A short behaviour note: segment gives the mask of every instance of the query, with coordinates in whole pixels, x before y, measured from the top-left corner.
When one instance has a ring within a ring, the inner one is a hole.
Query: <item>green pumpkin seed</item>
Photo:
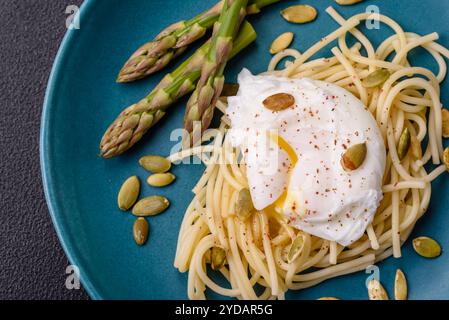
[[[389,79],[390,75],[389,71],[386,69],[378,69],[367,76],[362,82],[363,86],[366,88],[371,88],[378,87],[382,85]]]
[[[411,137],[409,129],[406,127],[403,131],[399,139],[397,147],[397,153],[400,160],[402,161],[407,154],[410,148]]]
[[[245,221],[251,216],[254,209],[254,205],[252,201],[251,195],[249,189],[245,188],[239,191],[235,206],[235,211],[236,215],[241,221]]]
[[[441,255],[441,248],[439,244],[434,240],[428,237],[418,237],[413,240],[413,247],[416,252],[423,257],[430,258],[435,258]]]
[[[395,284],[394,288],[395,300],[407,300],[407,282],[404,274],[399,268],[396,272],[395,279]]]
[[[132,212],[135,216],[142,217],[154,216],[159,214],[163,212],[168,208],[170,204],[168,199],[164,197],[160,196],[150,196],[139,201],[133,208]]]
[[[211,266],[214,271],[220,270],[224,265],[225,263],[226,258],[226,254],[225,250],[219,247],[213,247],[211,253]]]
[[[147,182],[150,186],[157,187],[164,187],[170,185],[176,178],[173,174],[169,173],[163,173],[159,174],[154,174],[150,176],[147,180]]]
[[[444,138],[449,138],[449,112],[448,110],[443,108],[442,111],[442,134]]]
[[[211,254],[212,250],[211,249],[207,251],[206,251],[204,255],[205,262],[208,264],[211,264]]]
[[[445,165],[447,170],[449,171],[449,147],[448,147],[444,150],[443,157],[443,161]]]
[[[335,0],[337,4],[345,6],[347,5],[351,5],[362,2],[364,0]]]
[[[317,10],[313,7],[309,5],[295,5],[287,8],[281,11],[281,14],[284,19],[289,22],[294,23],[302,24],[314,21],[316,19],[317,15]]]
[[[420,142],[417,138],[415,134],[411,134],[411,142],[410,140],[411,145],[410,147],[411,153],[414,158],[419,160],[422,159],[422,147]]]
[[[362,144],[357,144],[350,147],[343,155],[341,159],[341,164],[344,170],[347,171],[351,171],[356,170],[362,165],[365,160],[367,153],[367,148],[366,143],[360,143]]]
[[[377,280],[373,279],[368,284],[368,291],[369,299],[372,300],[389,300],[388,296],[384,288],[381,283]]]
[[[287,32],[282,34],[275,39],[271,45],[270,49],[270,53],[273,54],[279,53],[289,47],[293,40],[294,36],[295,35],[291,32]]]
[[[142,157],[139,161],[139,164],[145,169],[153,173],[164,173],[170,170],[171,166],[171,162],[167,159],[163,157],[159,156],[144,156],[146,157]]]
[[[147,221],[143,218],[138,218],[135,222],[133,228],[133,235],[134,239],[137,244],[137,245],[142,246],[147,242],[149,231],[149,225]]]
[[[138,177],[134,176],[127,179],[123,184],[119,192],[118,197],[118,205],[121,210],[126,211],[130,209],[134,205],[138,198],[140,191],[140,182]]]
[[[287,257],[288,264],[289,263],[291,263],[296,260],[297,257],[299,256],[303,249],[304,245],[304,239],[303,235],[298,235],[295,239],[290,247]]]

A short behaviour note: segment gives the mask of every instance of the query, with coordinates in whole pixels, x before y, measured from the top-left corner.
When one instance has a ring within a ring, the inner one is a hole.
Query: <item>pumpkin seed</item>
[[[335,297],[322,297],[317,300],[341,300]]]
[[[397,152],[399,159],[399,160],[403,160],[403,159],[407,154],[410,148],[410,144],[411,138],[409,129],[406,127],[403,131],[399,139],[397,147]]]
[[[443,157],[443,161],[448,171],[449,171],[449,147],[448,147],[444,150]]]
[[[231,83],[225,83],[222,90],[221,97],[227,97],[236,96],[238,92],[239,88],[239,84]]]
[[[345,6],[347,5],[351,5],[362,2],[364,0],[335,0],[337,4]]]
[[[156,187],[164,187],[170,185],[176,178],[173,174],[169,173],[161,173],[157,174],[153,174],[147,179],[147,183],[151,186]]]
[[[119,192],[118,197],[118,205],[121,210],[126,211],[130,209],[134,205],[138,198],[140,191],[140,182],[138,177],[134,176],[127,179],[123,184]]]
[[[288,263],[292,263],[299,255],[301,253],[304,246],[304,239],[303,235],[298,235],[292,243],[292,245],[291,245],[288,253],[287,258]]]
[[[341,160],[341,164],[344,170],[347,171],[352,171],[357,169],[362,165],[365,160],[367,152],[367,150],[366,143],[360,143],[362,144],[357,144],[350,147],[342,156]]]
[[[225,263],[226,258],[226,254],[225,250],[219,247],[213,247],[211,253],[211,266],[214,271],[220,270],[224,265]]]
[[[284,19],[289,22],[294,23],[302,24],[314,21],[316,19],[317,15],[317,10],[313,7],[309,5],[295,5],[287,8],[281,11],[281,14]]]
[[[245,221],[251,216],[253,209],[254,211],[254,206],[249,189],[245,188],[239,191],[235,206],[235,212],[239,220],[244,221]]]
[[[443,108],[442,111],[442,134],[444,138],[449,138],[449,112],[448,110]]]
[[[206,251],[204,255],[205,262],[208,264],[211,264],[211,254],[212,250],[211,249],[207,251]]]
[[[287,32],[282,34],[275,39],[271,45],[270,52],[271,54],[275,54],[280,52],[284,50],[289,47],[293,40],[294,34],[291,32]]]
[[[378,87],[382,85],[387,81],[390,76],[389,70],[385,69],[378,69],[370,74],[364,79],[363,79],[362,83],[365,88],[371,88]]]
[[[413,240],[413,247],[416,252],[423,257],[430,258],[435,258],[441,255],[441,249],[440,245],[436,241],[431,238],[427,237],[418,237]]]
[[[381,283],[377,280],[373,279],[368,284],[368,291],[369,299],[372,300],[389,300],[388,296],[384,288]]]
[[[277,112],[293,107],[295,103],[295,99],[291,94],[283,93],[280,93],[270,96],[263,101],[263,105],[268,109],[272,111]]]
[[[163,212],[168,208],[170,204],[167,198],[160,196],[150,196],[139,201],[133,208],[132,213],[136,216],[143,217],[154,216],[159,214]]]
[[[407,300],[407,284],[405,276],[403,272],[399,269],[396,271],[395,280],[395,284],[394,288],[395,300]]]
[[[410,140],[411,145],[410,148],[412,156],[416,159],[422,159],[422,147],[420,142],[417,138],[415,134],[411,134],[411,142]]]
[[[143,218],[138,218],[135,222],[133,228],[133,235],[134,239],[137,244],[137,245],[142,246],[147,242],[149,231],[149,225],[147,221]]]
[[[281,224],[276,220],[278,219],[269,219],[268,224],[268,226],[270,238],[272,238],[276,237],[279,233],[280,229],[282,228]]]
[[[146,157],[142,157],[139,161],[139,164],[145,169],[153,173],[164,173],[170,170],[171,166],[171,162],[167,159],[163,157],[159,156],[144,156]]]

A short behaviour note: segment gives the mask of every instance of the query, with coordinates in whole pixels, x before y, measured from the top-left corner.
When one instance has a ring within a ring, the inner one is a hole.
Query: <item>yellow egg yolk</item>
[[[272,141],[278,145],[281,150],[285,151],[290,159],[291,163],[290,167],[288,171],[288,182],[290,179],[291,172],[296,165],[298,161],[298,157],[296,153],[289,143],[282,137],[276,133],[270,133],[270,137]],[[280,197],[275,201],[274,206],[275,210],[280,214],[284,206],[287,196],[288,190],[284,190]]]

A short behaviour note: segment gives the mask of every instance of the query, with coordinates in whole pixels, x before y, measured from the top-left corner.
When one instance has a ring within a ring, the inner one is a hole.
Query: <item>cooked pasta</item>
[[[445,78],[447,69],[444,57],[449,59],[449,51],[435,42],[439,35],[435,33],[424,36],[406,32],[393,20],[380,14],[378,19],[396,32],[375,49],[368,38],[356,27],[364,20],[373,18],[364,12],[346,20],[330,7],[326,11],[341,27],[324,38],[303,53],[288,49],[274,56],[268,68],[268,74],[298,78],[305,77],[337,84],[357,96],[367,107],[376,119],[387,148],[387,163],[383,181],[384,197],[371,224],[360,239],[347,247],[311,235],[291,227],[282,217],[264,210],[254,212],[248,220],[242,221],[237,217],[234,210],[238,192],[247,186],[245,167],[240,150],[234,149],[225,133],[230,121],[223,117],[219,130],[205,138],[214,140],[211,144],[190,149],[171,156],[173,162],[192,156],[199,156],[207,166],[204,174],[193,190],[195,196],[186,211],[180,230],[177,251],[174,265],[181,272],[188,272],[188,295],[190,299],[205,299],[205,289],[209,288],[219,294],[240,299],[284,299],[287,290],[299,290],[313,286],[330,278],[359,271],[392,255],[398,259],[401,255],[401,246],[407,239],[418,220],[427,210],[431,195],[431,182],[447,170],[443,164],[442,121],[440,95],[440,84]],[[213,281],[207,274],[207,266],[210,262],[210,252],[213,247],[222,248],[226,253],[226,263],[219,271],[229,283],[229,287],[223,287]],[[403,160],[399,160],[396,146],[404,128],[408,128],[411,134],[419,144],[412,147],[420,148],[424,141],[428,141],[422,156],[409,152]],[[417,47],[421,47],[428,51],[438,64],[439,69],[436,75],[426,68],[411,66],[407,58],[410,51]],[[382,87],[365,88],[362,83],[366,76],[380,68],[385,68],[392,74]],[[300,253],[290,263],[287,256],[293,241],[299,236],[303,237],[304,243]],[[339,45],[332,48],[333,57],[309,60],[320,50],[336,40]],[[359,41],[351,49],[345,41],[349,32]],[[276,70],[277,65],[286,57],[293,57],[294,61],[286,63],[286,69]],[[430,162],[437,167],[429,174],[423,166]],[[217,107],[224,112],[227,104],[221,100]],[[261,294],[255,287],[265,288]],[[366,52],[366,56],[361,53],[363,47]],[[392,61],[386,59],[394,54]]]

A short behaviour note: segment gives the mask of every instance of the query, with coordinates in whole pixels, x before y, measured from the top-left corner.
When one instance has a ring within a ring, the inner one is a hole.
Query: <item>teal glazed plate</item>
[[[80,29],[68,31],[55,62],[49,82],[43,110],[40,149],[42,173],[47,203],[59,238],[72,264],[79,268],[83,286],[93,299],[187,299],[187,274],[181,274],[173,266],[179,229],[184,212],[192,197],[191,190],[205,169],[200,165],[179,165],[172,170],[178,179],[171,187],[156,190],[142,182],[144,195],[161,194],[170,199],[172,204],[167,212],[150,220],[150,237],[147,245],[138,248],[132,237],[133,217],[117,208],[117,193],[123,181],[131,175],[137,175],[144,183],[148,175],[138,164],[138,158],[148,154],[168,155],[179,142],[179,136],[170,134],[182,125],[186,99],[171,107],[165,119],[143,138],[141,142],[123,156],[108,160],[100,159],[98,146],[103,133],[121,110],[144,97],[161,79],[166,72],[161,72],[147,79],[132,84],[120,85],[115,82],[119,69],[135,48],[153,38],[162,28],[174,22],[188,18],[210,7],[216,0],[85,0],[80,13]],[[425,35],[435,31],[440,34],[440,43],[449,47],[449,2],[437,0],[396,0],[384,1],[368,0],[353,6],[339,6],[332,0],[309,1],[285,0],[264,9],[262,13],[249,19],[258,33],[258,40],[232,61],[226,71],[227,80],[235,83],[237,74],[245,67],[256,73],[265,72],[270,59],[269,48],[272,41],[281,33],[291,31],[296,34],[292,47],[304,51],[339,26],[324,12],[332,4],[345,18],[364,11],[371,5],[378,6],[380,12],[398,21],[405,30]],[[426,215],[419,221],[411,237],[426,235],[438,240],[443,248],[442,256],[431,261],[415,254],[409,239],[404,246],[402,259],[390,258],[378,264],[380,278],[392,298],[395,270],[400,267],[408,278],[410,299],[449,299],[449,254],[443,250],[449,247],[449,176],[443,175],[434,182],[431,204]],[[344,299],[368,299],[365,282],[370,273],[359,272],[354,274],[332,279],[312,288],[287,294],[287,299],[316,299],[322,296],[334,296]],[[280,11],[290,5],[308,2],[316,7],[320,15],[315,22],[304,25],[289,24],[281,18]],[[423,50],[414,50],[410,57],[411,63],[423,65],[436,72],[436,64]],[[393,33],[385,25],[379,30],[368,30],[367,34],[376,45]],[[442,103],[449,103],[449,82],[445,81],[442,88]],[[223,297],[208,291],[207,298],[218,299]],[[319,56],[330,55],[329,47],[320,52]],[[181,62],[179,58],[169,70]],[[191,55],[193,48],[183,56]]]

